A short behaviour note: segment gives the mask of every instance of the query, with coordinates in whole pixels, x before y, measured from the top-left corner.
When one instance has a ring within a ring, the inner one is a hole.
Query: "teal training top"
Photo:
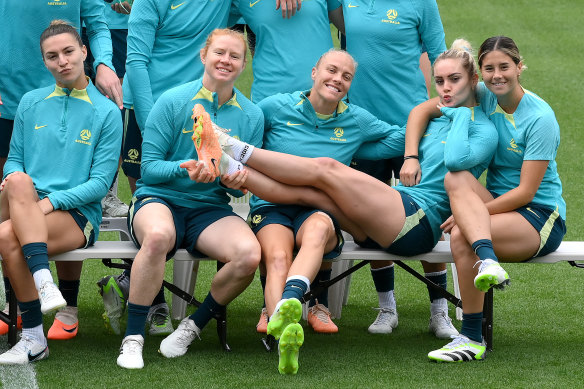
[[[41,199],[48,196],[55,210],[79,209],[91,223],[97,239],[102,216],[101,203],[113,181],[117,169],[123,129],[119,108],[115,104],[105,97],[90,83],[84,90],[68,90],[54,85],[31,91],[24,95],[17,110],[8,158],[4,168],[4,176],[17,171],[24,172],[30,176]]]
[[[104,17],[104,0],[33,1],[1,0],[0,5],[0,93],[3,103],[0,107],[0,118],[14,120],[19,101],[25,93],[34,89],[54,84],[54,79],[44,64],[40,50],[40,36],[53,19],[62,19],[72,24],[81,35],[81,20],[85,24],[94,59],[94,70],[101,62],[112,69],[112,49],[110,33]]]
[[[302,2],[302,8],[293,18],[283,20],[281,10],[276,10],[274,0],[245,1],[241,0],[233,0],[232,15],[234,22],[241,14],[256,36],[256,46],[253,61],[253,82],[251,90],[251,97],[254,102],[258,102],[266,97],[279,93],[286,93],[309,89],[312,85],[311,70],[321,55],[333,47],[329,21],[328,12],[340,6],[337,0],[314,0]]]
[[[496,96],[481,82],[478,88],[480,102],[483,109],[497,128],[499,141],[497,151],[488,171],[487,180],[487,188],[496,194],[501,195],[518,186],[520,182],[520,178],[523,161],[530,160],[544,160],[549,161],[545,174],[532,202],[557,211],[564,221],[566,217],[566,205],[562,195],[562,184],[559,177],[555,160],[560,142],[560,130],[554,112],[546,102],[534,93],[526,90],[517,108],[513,114],[507,114],[498,104]]]
[[[159,196],[174,206],[193,207],[204,205],[212,205],[229,208],[227,193],[241,197],[242,192],[226,188],[220,184],[220,178],[209,184],[197,183],[189,178],[187,170],[179,167],[181,163],[190,160],[197,160],[197,154],[192,140],[193,128],[192,110],[195,104],[201,104],[210,115],[211,120],[221,127],[231,130],[229,134],[255,146],[261,147],[263,132],[263,115],[260,109],[235,88],[232,98],[219,107],[217,94],[208,90],[202,86],[201,79],[173,88],[162,94],[155,104],[147,120],[142,148],[141,178],[137,183],[136,197]]]
[[[440,226],[451,214],[449,200],[444,187],[444,176],[449,171],[455,171],[468,170],[478,179],[490,162],[497,146],[497,132],[494,125],[479,107],[470,108],[460,107],[458,108],[442,108],[444,116],[431,120],[419,144],[419,154],[421,170],[421,182],[415,186],[407,187],[400,183],[395,189],[411,196],[427,216],[436,242],[438,241],[442,233]],[[385,146],[383,141],[376,144],[368,144],[360,152],[373,154],[382,152]],[[389,153],[381,158],[391,158],[393,154]]]
[[[105,4],[105,15],[106,21],[110,30],[115,29],[128,29],[128,25],[129,15],[125,14],[121,14],[116,12],[111,8],[111,4]]]
[[[259,105],[264,114],[264,143],[263,148],[304,157],[330,157],[348,166],[353,157],[366,142],[384,141],[384,146],[375,151],[367,152],[373,159],[379,159],[386,155],[396,156],[403,155],[405,144],[405,128],[387,124],[356,105],[339,102],[336,112],[331,115],[324,116],[316,113],[307,96],[310,91],[302,92],[297,91],[289,94],[278,94],[262,100]],[[252,209],[269,203],[254,196],[250,202]]]
[[[155,101],[168,89],[200,78],[204,69],[200,59],[200,49],[204,47],[207,37],[214,29],[226,26],[231,2],[222,0],[177,1],[171,0],[139,0],[134,3],[129,20],[126,72],[123,84],[124,104],[126,108],[134,108],[138,125],[143,134],[147,117]]]
[[[363,107],[382,120],[402,126],[406,124],[408,114],[412,108],[428,99],[428,94],[424,78],[419,66],[419,59],[424,45],[432,62],[446,49],[443,27],[435,0],[395,0],[391,1],[369,0],[340,0],[343,4],[343,9],[348,52],[355,58],[359,65],[348,95],[350,102]]]

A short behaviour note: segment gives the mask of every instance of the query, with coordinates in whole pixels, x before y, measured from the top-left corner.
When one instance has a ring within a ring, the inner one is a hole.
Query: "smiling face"
[[[481,72],[483,80],[488,89],[498,97],[508,96],[521,88],[519,81],[519,77],[522,71],[522,62],[516,64],[509,55],[500,50],[494,50],[485,54],[481,62]]]
[[[435,62],[434,69],[434,76],[436,89],[442,104],[447,107],[474,106],[475,102],[474,88],[478,80],[477,74],[471,78],[467,70],[465,70],[460,59],[454,58],[446,58]]]
[[[219,84],[228,83],[232,86],[245,67],[245,44],[239,37],[229,35],[220,34],[213,37],[210,45],[201,51],[201,60],[204,65],[205,71],[204,78],[208,81],[210,85],[216,86]]]
[[[87,81],[85,77],[83,61],[85,60],[87,53],[85,46],[80,46],[76,38],[71,33],[61,33],[47,38],[43,42],[41,47],[45,65],[55,79],[58,86],[70,89],[83,89],[87,86]]]
[[[332,104],[336,105],[341,99],[345,97],[349,89],[355,73],[355,68],[353,59],[346,53],[341,51],[334,51],[325,55],[312,70],[313,87],[310,95],[328,105]]]

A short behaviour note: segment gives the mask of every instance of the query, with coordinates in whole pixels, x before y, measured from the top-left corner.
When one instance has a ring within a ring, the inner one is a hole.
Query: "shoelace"
[[[19,342],[13,347],[9,350],[8,349],[8,353],[15,354],[20,354],[24,352],[26,354],[27,350],[31,350],[34,343],[33,339],[29,338],[30,337],[23,336]]]
[[[142,345],[138,340],[130,339],[124,343],[123,349],[124,348],[125,348],[128,354],[141,354],[141,349]]]
[[[43,296],[44,299],[51,298],[53,298],[57,293],[58,289],[56,286],[52,288],[52,282],[48,281],[44,283],[43,283],[40,288],[39,290],[39,294]]]
[[[177,343],[180,343],[182,347],[183,346],[188,346],[192,341],[195,337],[200,339],[200,337],[196,330],[189,328],[187,324],[185,323],[181,323],[178,328],[177,331],[179,331],[177,338]]]
[[[326,307],[322,307],[318,305],[315,305],[311,310],[313,315],[315,315],[318,319],[324,323],[328,323],[330,320],[330,313]]]
[[[393,311],[392,309],[384,308],[373,308],[380,311],[374,323],[372,323],[376,325],[381,324],[387,324],[390,322],[391,314]]]
[[[454,336],[452,341],[445,346],[443,347],[446,348],[454,348],[464,344],[468,342],[468,338],[462,335],[457,335],[459,336]]]

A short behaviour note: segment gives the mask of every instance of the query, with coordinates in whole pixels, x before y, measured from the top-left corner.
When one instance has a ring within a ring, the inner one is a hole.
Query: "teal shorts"
[[[424,212],[415,201],[407,194],[400,192],[406,216],[406,220],[402,229],[391,245],[387,248],[383,248],[376,242],[369,238],[362,242],[355,242],[362,247],[369,248],[382,249],[391,254],[408,257],[425,253],[430,252],[436,244],[431,227]]]
[[[176,234],[176,239],[174,248],[167,255],[167,260],[173,257],[176,252],[179,248],[184,248],[192,255],[198,257],[205,257],[206,254],[199,252],[195,247],[200,234],[209,226],[215,222],[225,217],[232,216],[240,217],[230,209],[217,206],[199,206],[196,208],[189,208],[173,205],[161,198],[157,197],[144,197],[137,199],[133,197],[130,207],[128,222],[128,229],[136,247],[141,248],[139,244],[132,227],[134,217],[141,207],[149,203],[159,203],[165,205],[172,213]]]
[[[95,232],[92,225],[91,225],[86,217],[77,209],[71,209],[67,211],[73,218],[81,230],[84,234],[86,241],[84,248],[91,246],[95,243]]]
[[[340,255],[344,244],[344,241],[340,227],[333,216],[324,211],[312,208],[295,205],[276,205],[274,206],[263,206],[253,210],[248,217],[248,223],[255,234],[262,228],[270,224],[277,224],[285,226],[292,230],[295,238],[299,230],[308,217],[317,212],[322,212],[328,215],[331,219],[333,223],[337,237],[337,244],[335,248],[323,256],[323,259],[333,259]]]
[[[566,226],[564,220],[560,217],[558,212],[547,207],[532,203],[514,210],[522,215],[538,232],[540,236],[540,248],[534,257],[544,256],[554,251],[559,247],[566,232]]]

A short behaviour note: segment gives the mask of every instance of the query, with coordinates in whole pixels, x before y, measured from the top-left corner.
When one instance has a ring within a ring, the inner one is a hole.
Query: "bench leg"
[[[328,307],[333,317],[339,319],[341,318],[343,305],[346,305],[345,299],[348,294],[348,290],[350,285],[350,275],[343,280],[329,287],[329,305]],[[335,277],[352,267],[353,261],[338,261],[333,263],[331,278]]]
[[[493,348],[493,287],[485,295],[484,299],[483,316],[483,324],[482,328],[483,334],[486,344],[487,350],[492,352]]]
[[[217,322],[217,332],[219,339],[221,345],[225,351],[232,351],[227,343],[227,327],[226,308],[221,312],[217,314],[215,318]]]
[[[199,265],[199,261],[174,261],[173,268],[173,284],[193,296],[194,292]],[[175,294],[172,294],[172,318],[176,320],[181,320],[185,315],[188,303],[183,299]]]

